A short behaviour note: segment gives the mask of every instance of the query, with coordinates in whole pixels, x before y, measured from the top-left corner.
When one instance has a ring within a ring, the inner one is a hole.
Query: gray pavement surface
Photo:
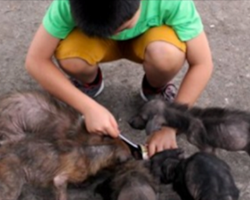
[[[196,105],[205,106],[227,106],[250,110],[250,47],[250,0],[229,0],[225,1],[215,0],[201,0],[195,2],[203,20],[213,54],[214,64],[215,67],[213,77]],[[51,1],[43,0],[35,0],[31,1],[23,0],[0,0],[0,94],[15,90],[20,90],[34,88],[39,88],[36,82],[29,77],[24,68],[24,62],[26,53],[31,40],[42,19],[44,12]],[[140,143],[145,140],[145,132],[132,130],[126,122],[132,114],[136,112],[138,106],[142,104],[139,94],[139,90],[143,71],[140,65],[124,60],[120,60],[111,63],[107,63],[102,65],[105,77],[105,90],[97,101],[104,105],[113,112],[115,116],[118,120],[123,133],[136,142]],[[241,192],[240,200],[250,200],[250,157],[244,153],[240,152],[228,152],[220,150],[219,157],[223,159],[231,166],[233,175],[237,185]],[[27,187],[21,199],[51,199],[50,193],[46,191],[36,191],[36,189]],[[82,199],[100,199],[92,195],[88,187],[80,191],[70,190],[70,199],[75,200]],[[186,150],[187,155],[197,151],[195,147],[189,144],[184,137],[178,137],[178,145]],[[162,186],[162,193],[159,199],[179,199],[170,191],[170,187]],[[178,85],[186,69],[186,65],[182,71],[175,80]]]

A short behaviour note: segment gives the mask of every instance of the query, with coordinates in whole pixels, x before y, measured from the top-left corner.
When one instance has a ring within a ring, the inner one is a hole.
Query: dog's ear
[[[146,126],[146,122],[140,115],[136,115],[132,117],[128,122],[129,124],[132,128],[141,130],[145,128]]]
[[[185,159],[185,153],[184,149],[180,148],[175,148],[177,149],[170,149],[169,152],[169,157],[171,158],[175,158],[181,160],[181,159]]]
[[[156,153],[150,158],[151,166],[152,164],[157,165],[159,165],[163,163],[166,159],[171,158],[175,159],[180,160],[185,158],[184,154],[184,150],[181,148],[176,148],[174,149],[167,149]]]
[[[163,183],[167,183],[165,184],[171,183],[174,179],[175,174],[175,170],[177,166],[181,159],[179,159],[178,152],[178,148],[175,152],[171,152],[171,150],[167,150],[156,154],[151,158],[150,163],[150,170],[154,177],[161,181]],[[170,154],[177,154],[175,155],[176,156]],[[175,157],[172,157],[170,156],[174,156]]]
[[[162,165],[161,170],[162,172],[161,181],[166,184],[173,182],[175,175],[175,171],[177,170],[175,170],[180,161],[177,159],[169,158],[165,160]]]
[[[163,116],[161,115],[154,115],[156,116],[152,116],[154,117],[148,121],[146,127],[146,134],[149,135],[156,131],[160,130],[163,127],[161,126],[166,126],[167,124]]]

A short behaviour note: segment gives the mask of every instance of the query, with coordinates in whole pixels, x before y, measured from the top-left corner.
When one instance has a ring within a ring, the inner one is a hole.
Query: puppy
[[[184,151],[181,149],[173,149],[171,150],[167,150],[164,157],[160,156],[154,157],[154,159],[142,160],[129,160],[121,164],[116,166],[110,173],[109,177],[101,184],[97,187],[96,191],[102,195],[105,200],[112,199],[116,199],[123,200],[127,199],[134,200],[152,200],[157,199],[158,186],[160,183],[158,179],[162,174],[161,168],[159,163],[163,163],[166,158],[174,158],[178,160],[184,158]]]
[[[198,152],[186,159],[169,158],[168,154],[168,150],[166,150],[156,154],[151,158],[151,162],[158,167],[151,169],[153,174],[161,179],[163,183],[173,183],[173,188],[180,196],[184,200],[239,200],[239,191],[235,184],[232,176],[230,171],[230,167],[222,160],[211,154],[203,152]]]
[[[156,182],[144,162],[148,162],[146,161],[130,160],[126,162],[116,166],[111,172],[109,178],[107,179],[101,184],[97,188],[95,192],[100,193],[104,200],[144,200],[156,200],[157,198],[156,192],[157,194]]]
[[[58,139],[53,141],[49,141],[28,136],[18,141],[11,142],[7,143],[0,148],[0,200],[17,200],[22,190],[23,184],[32,184],[33,186],[46,187],[54,185],[55,191],[55,199],[60,200],[67,200],[67,184],[70,183],[76,184],[84,181],[90,176],[95,175],[100,170],[106,167],[114,166],[131,158],[130,150],[120,139],[112,139],[108,137],[94,136],[90,137],[88,133],[89,138],[85,139]]]
[[[147,135],[159,129],[163,126],[169,126],[177,129],[179,133],[186,133],[188,141],[197,147],[202,151],[209,152],[215,152],[216,147],[230,151],[238,151],[240,150],[245,151],[250,155],[250,113],[248,112],[235,109],[213,107],[211,108],[204,108],[194,107],[189,109],[187,106],[175,103],[167,103],[161,99],[154,99],[144,105],[137,115],[130,120],[130,125],[134,128],[141,129],[146,128]]]
[[[172,149],[164,150],[164,153],[157,153],[151,157],[147,164],[147,166],[151,173],[161,182],[167,183],[171,183],[173,180],[174,179],[169,177],[166,179],[162,180],[163,176],[162,173],[162,165],[166,159],[173,160],[177,162],[177,164],[180,160],[184,159],[184,150],[180,148],[175,148],[177,149]],[[174,165],[168,165],[169,169]],[[174,175],[169,173],[168,175]],[[166,171],[166,169],[163,170]]]

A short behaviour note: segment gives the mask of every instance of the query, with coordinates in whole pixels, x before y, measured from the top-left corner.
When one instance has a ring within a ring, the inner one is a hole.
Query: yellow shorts
[[[99,63],[117,60],[123,58],[139,63],[143,62],[144,58],[144,54],[145,50],[149,43],[156,41],[164,41],[169,43],[175,46],[181,50],[181,51],[186,52],[186,43],[179,40],[176,34],[171,27],[163,26],[150,28],[150,29],[141,35],[135,38],[129,40],[123,41],[118,41],[109,39],[105,39],[94,37],[89,37],[83,33],[78,29],[74,29],[65,39],[60,41],[55,53],[55,57],[59,60],[70,58],[80,58],[86,61],[91,65],[95,65]]]

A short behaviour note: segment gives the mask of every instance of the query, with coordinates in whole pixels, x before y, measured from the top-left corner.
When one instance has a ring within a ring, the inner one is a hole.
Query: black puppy
[[[202,152],[196,153],[188,158],[180,160],[175,158],[169,158],[168,154],[168,150],[156,154],[150,159],[154,167],[150,169],[154,175],[159,177],[163,183],[173,183],[173,188],[180,196],[184,200],[237,200],[239,197],[239,191],[235,184],[232,176],[230,171],[230,167],[223,161],[215,156],[214,155]]]
[[[154,99],[145,104],[141,109],[137,115],[130,120],[130,125],[134,128],[141,129],[146,128],[147,135],[159,129],[163,126],[169,126],[177,129],[179,133],[186,133],[189,142],[198,147],[201,151],[212,152],[217,148],[219,148],[231,151],[237,151],[242,150],[250,154],[250,113],[248,112],[235,109],[213,107],[211,108],[204,108],[194,107],[189,109],[188,106],[175,103],[167,103],[161,99]]]

